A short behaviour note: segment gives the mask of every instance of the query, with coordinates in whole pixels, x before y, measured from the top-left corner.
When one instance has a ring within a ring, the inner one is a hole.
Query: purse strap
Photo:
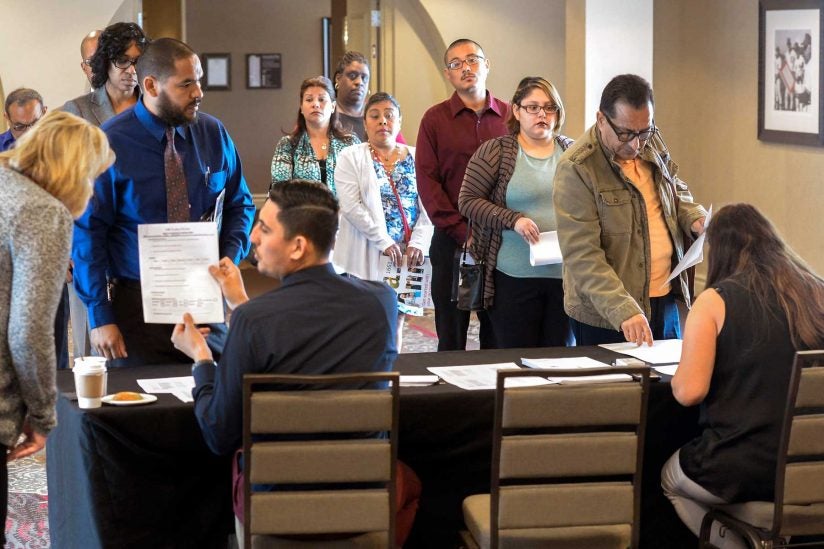
[[[392,175],[391,171],[387,170],[377,155],[376,151],[370,145],[370,150],[375,161],[381,164],[388,179],[391,188],[396,199],[401,216],[403,225],[404,237],[404,243],[407,244],[410,242],[412,233],[401,199]]]

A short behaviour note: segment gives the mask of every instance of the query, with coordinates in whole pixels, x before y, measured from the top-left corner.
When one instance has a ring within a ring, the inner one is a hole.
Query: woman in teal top
[[[339,124],[335,108],[335,95],[331,80],[322,76],[304,80],[300,89],[300,105],[295,130],[290,134],[281,138],[275,150],[271,167],[272,183],[297,178],[323,182],[335,193],[334,171],[338,154],[343,148],[360,142],[357,136],[344,132]]]
[[[559,346],[574,344],[568,320],[563,307],[563,289],[560,264],[534,266],[530,265],[530,244],[537,243],[540,233],[557,230],[552,194],[555,169],[560,156],[573,141],[558,133],[565,119],[562,101],[555,87],[543,77],[526,77],[520,83],[511,102],[512,108],[507,124],[512,134],[487,141],[481,145],[469,161],[459,197],[459,211],[471,221],[471,250],[474,257],[485,263],[484,303],[492,323],[499,348]]]

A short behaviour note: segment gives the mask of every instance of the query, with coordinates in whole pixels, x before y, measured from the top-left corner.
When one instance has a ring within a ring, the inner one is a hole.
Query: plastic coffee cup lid
[[[74,371],[77,373],[92,374],[102,373],[106,371],[106,367],[105,365],[106,361],[105,357],[79,357],[75,359]]]

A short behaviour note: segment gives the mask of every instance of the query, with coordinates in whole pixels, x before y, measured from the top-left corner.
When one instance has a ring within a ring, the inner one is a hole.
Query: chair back
[[[824,350],[811,351],[797,351],[793,362],[784,421],[779,446],[779,452],[776,475],[775,498],[772,535],[777,536],[782,530],[784,506],[824,506]]]
[[[503,535],[541,529],[630,525],[632,547],[638,547],[643,446],[649,385],[649,367],[605,367],[596,369],[504,370],[498,372],[493,447],[491,506],[491,545],[494,549]],[[630,374],[628,381],[601,383],[595,382],[543,385],[527,387],[507,387],[507,380],[518,377],[560,377],[597,376],[617,373]]]
[[[317,376],[254,374],[244,375],[243,398],[244,407],[243,424],[245,509],[244,522],[245,547],[250,548],[253,535],[296,537],[322,535],[352,535],[378,533],[388,541],[394,539],[395,517],[395,486],[399,399],[399,373],[365,373]]]

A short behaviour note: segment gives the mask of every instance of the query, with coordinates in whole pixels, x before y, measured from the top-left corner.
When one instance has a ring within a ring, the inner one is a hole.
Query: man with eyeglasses
[[[455,252],[463,245],[467,237],[467,220],[458,212],[458,198],[468,161],[477,148],[486,140],[507,134],[506,120],[509,113],[509,105],[493,96],[485,87],[490,65],[480,45],[475,41],[463,38],[451,43],[444,55],[444,74],[455,90],[450,98],[429,108],[422,118],[418,135],[415,161],[418,187],[423,204],[435,227],[430,249],[430,257],[433,269],[432,288],[439,351],[465,350],[470,313],[459,309],[451,299]],[[480,348],[496,348],[491,324],[485,311],[479,311],[478,316],[480,323]]]
[[[563,269],[565,308],[570,318],[578,345],[593,345],[626,341],[651,345],[655,339],[680,338],[680,323],[675,297],[680,295],[689,307],[690,298],[686,273],[682,273],[671,282],[666,282],[671,270],[684,255],[684,234],[702,234],[706,210],[694,201],[686,185],[677,175],[677,169],[654,123],[654,101],[652,89],[647,81],[636,75],[627,74],[614,77],[603,90],[596,122],[560,159],[556,172],[553,197],[558,225],[558,236],[564,260]]]
[[[93,54],[97,51],[99,36],[102,31],[98,30],[93,30],[82,39],[80,47],[81,55],[81,70],[83,71],[91,86],[93,72],[92,71],[91,61]]]
[[[46,114],[47,108],[43,103],[42,97],[36,90],[25,88],[20,88],[13,91],[7,96],[4,107],[4,117],[10,129],[0,135],[0,152],[10,149],[18,139]]]

